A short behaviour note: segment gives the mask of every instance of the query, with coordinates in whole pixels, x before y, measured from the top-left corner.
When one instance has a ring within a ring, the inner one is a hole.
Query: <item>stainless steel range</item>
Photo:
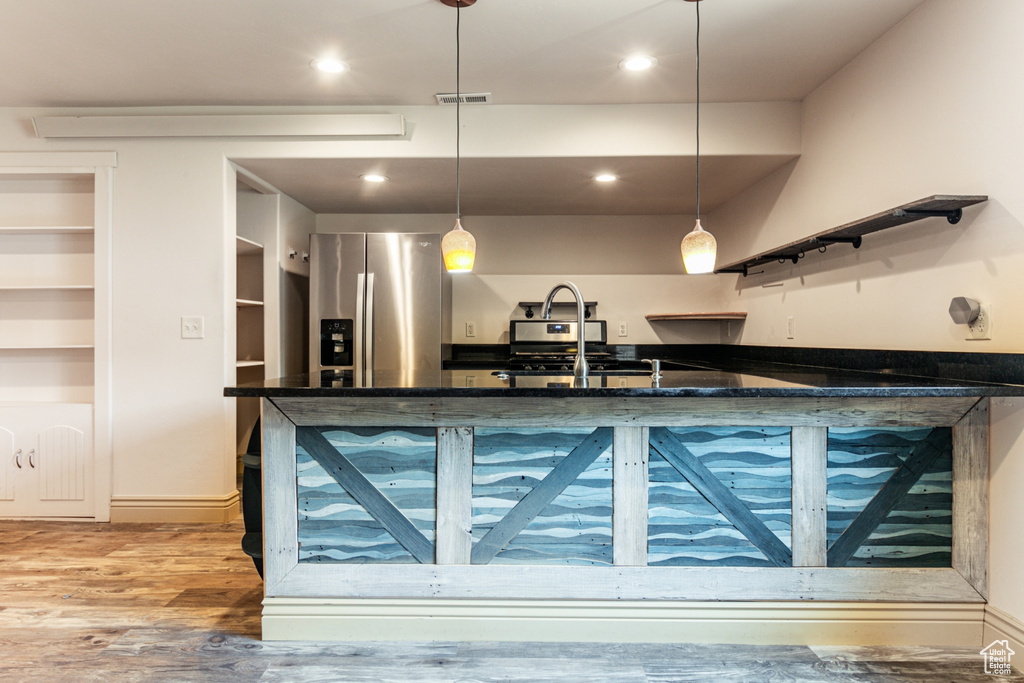
[[[577,348],[576,321],[533,319],[532,320],[510,320],[510,369],[520,371],[544,371],[556,373],[572,372]],[[607,326],[605,320],[587,320],[584,324],[587,360],[593,370],[610,370],[618,368],[617,362],[607,346]]]

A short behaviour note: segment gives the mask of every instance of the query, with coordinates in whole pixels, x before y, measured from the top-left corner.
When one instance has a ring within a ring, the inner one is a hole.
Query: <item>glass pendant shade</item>
[[[442,237],[441,248],[446,270],[450,272],[471,272],[474,264],[476,248],[476,242],[472,234],[462,228],[460,220],[457,219],[454,228]]]
[[[717,253],[717,244],[715,238],[708,232],[703,229],[699,219],[697,219],[695,228],[683,238],[680,248],[685,271],[689,274],[699,274],[710,273],[714,271]]]

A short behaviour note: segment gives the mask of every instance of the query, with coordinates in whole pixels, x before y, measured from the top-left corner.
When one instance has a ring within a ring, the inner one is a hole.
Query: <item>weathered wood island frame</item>
[[[281,392],[262,392],[265,592],[263,626],[265,639],[700,641],[709,642],[971,644],[981,641],[987,588],[988,397],[957,391],[769,391],[737,390],[559,392],[437,390]],[[790,429],[792,481],[792,534],[786,566],[746,567],[647,566],[648,464],[656,435],[677,427],[782,427]],[[592,428],[610,438],[612,470],[612,566],[497,565],[474,563],[472,525],[474,430],[494,427]],[[436,429],[436,521],[432,553],[414,564],[310,563],[299,562],[296,453],[306,429],[337,426],[431,428]],[[952,427],[952,543],[950,568],[828,567],[826,452],[829,427]]]

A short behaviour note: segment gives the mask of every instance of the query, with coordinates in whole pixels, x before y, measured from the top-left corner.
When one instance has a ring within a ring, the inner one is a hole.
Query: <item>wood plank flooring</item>
[[[124,524],[0,521],[0,681],[104,681],[305,681],[606,681],[647,683],[657,681],[845,681],[958,682],[1024,681],[1024,676],[996,677],[984,674],[982,661],[975,648],[876,648],[670,644],[460,643],[264,643],[259,640],[262,584],[249,559],[238,549],[243,526],[240,520],[224,525]]]

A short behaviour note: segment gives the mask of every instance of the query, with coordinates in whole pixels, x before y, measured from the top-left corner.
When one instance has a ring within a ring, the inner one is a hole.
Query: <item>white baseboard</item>
[[[1009,614],[989,605],[986,609],[983,640],[986,646],[997,640],[1008,640],[1010,649],[1017,653],[1019,661],[1024,662],[1024,624]],[[1021,666],[1015,663],[1018,669]]]
[[[793,602],[690,602],[371,599],[358,600],[267,597],[263,602],[263,640],[354,640],[631,642],[670,642],[843,645],[917,645],[981,647],[986,607],[980,604]]]
[[[226,495],[221,497],[182,496],[178,497],[113,497],[111,501],[110,522],[208,523],[226,523],[238,517],[240,506],[240,496],[236,490]]]

